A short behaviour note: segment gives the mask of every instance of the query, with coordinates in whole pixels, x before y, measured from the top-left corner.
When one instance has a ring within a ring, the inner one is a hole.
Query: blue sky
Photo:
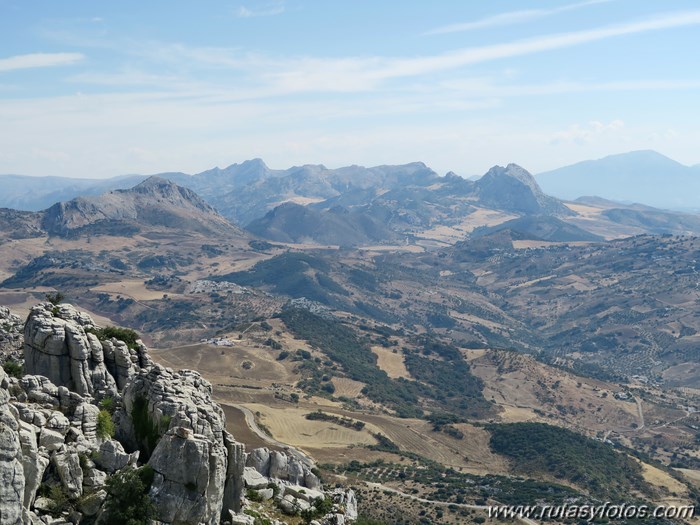
[[[117,2],[0,0],[0,173],[93,177],[178,170],[192,173],[260,156],[274,169],[315,162],[326,166],[396,164],[421,160],[440,173],[452,170],[464,176],[484,173],[491,165],[515,162],[535,173],[586,159],[638,149],[654,149],[686,164],[700,163],[700,5],[693,1],[664,2],[636,0],[378,2],[374,1],[179,1]]]

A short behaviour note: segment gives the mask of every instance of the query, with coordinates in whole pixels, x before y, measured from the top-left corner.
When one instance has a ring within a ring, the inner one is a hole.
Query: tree
[[[140,469],[127,468],[111,476],[107,482],[107,489],[108,495],[105,506],[105,511],[99,522],[103,525],[148,525],[156,516],[156,509],[148,494],[153,477],[153,471],[149,466],[145,466]]]
[[[65,295],[60,292],[56,291],[57,292],[50,292],[45,295],[47,301],[56,306],[65,300]]]

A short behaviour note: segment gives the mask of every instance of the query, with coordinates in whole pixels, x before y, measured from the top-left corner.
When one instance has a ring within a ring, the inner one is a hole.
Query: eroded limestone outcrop
[[[136,349],[128,347],[125,342],[114,339],[101,342],[94,333],[97,328],[91,317],[67,304],[55,306],[48,302],[32,307],[24,329],[24,349],[25,369],[27,373],[46,377],[57,386],[63,386],[80,395],[101,398],[107,396],[114,397],[136,371],[151,364],[146,349],[140,343]]]
[[[153,365],[150,369],[139,371],[124,388],[121,411],[116,415],[119,422],[117,437],[131,450],[140,450],[149,458],[148,464],[156,471],[150,494],[157,508],[159,521],[170,524],[193,523],[196,516],[199,523],[216,524],[229,509],[238,510],[243,486],[242,475],[245,462],[244,448],[225,429],[225,419],[222,409],[211,399],[212,389],[211,384],[194,371],[184,370],[176,373],[159,365]]]
[[[0,525],[13,525],[21,522],[23,508],[25,481],[19,433],[19,426],[8,402],[10,397],[7,389],[9,385],[8,377],[2,368],[0,368]]]

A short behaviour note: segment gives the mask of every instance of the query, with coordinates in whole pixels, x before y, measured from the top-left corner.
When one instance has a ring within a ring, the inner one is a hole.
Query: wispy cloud
[[[500,26],[510,25],[529,22],[549,16],[586,7],[591,5],[609,2],[613,0],[587,0],[587,1],[561,6],[549,9],[533,9],[512,11],[499,14],[469,22],[452,24],[436,28],[425,33],[427,35],[461,32]]]
[[[0,59],[0,72],[12,71],[22,69],[38,68],[70,65],[83,60],[86,57],[80,53],[35,53],[31,54],[18,55],[2,59]]]
[[[325,59],[308,58],[283,62],[277,67],[262,72],[269,80],[290,91],[358,91],[375,89],[382,81],[397,78],[426,75],[480,63],[560,49],[616,37],[700,24],[700,9],[682,12],[662,13],[650,19],[607,26],[586,30],[540,36],[506,43],[461,49],[439,55],[405,58],[390,58],[384,57]]]
[[[285,12],[285,6],[284,2],[277,2],[275,3],[267,4],[257,7],[250,8],[246,6],[240,6],[236,11],[236,15],[241,18],[272,16],[281,14]]]
[[[649,80],[620,81],[604,82],[556,82],[541,84],[529,84],[499,85],[487,79],[475,78],[441,82],[440,86],[450,92],[464,96],[481,97],[515,97],[561,95],[580,93],[612,92],[655,91],[679,91],[700,89],[700,80],[661,80],[657,79]]]

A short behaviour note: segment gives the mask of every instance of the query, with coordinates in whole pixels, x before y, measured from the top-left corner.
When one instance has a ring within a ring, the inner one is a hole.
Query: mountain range
[[[134,177],[115,179],[87,187],[85,180],[76,186],[65,185],[66,179],[52,180],[44,193],[38,191],[35,203],[43,202],[51,195],[79,191],[87,194],[54,204],[43,211],[32,212],[2,209],[0,216],[6,235],[30,237],[45,234],[56,236],[77,236],[85,234],[125,235],[156,227],[178,228],[193,232],[245,236],[237,225],[246,227],[253,235],[277,242],[353,246],[403,242],[442,245],[462,240],[477,228],[511,228],[520,240],[563,242],[609,239],[645,233],[700,234],[700,220],[696,215],[665,211],[642,205],[629,205],[600,198],[583,198],[570,203],[546,194],[532,175],[519,165],[495,166],[479,179],[465,179],[451,172],[442,177],[421,162],[395,166],[328,168],[321,165],[308,165],[281,170],[270,170],[260,158],[192,175],[176,172],[151,177],[129,189],[114,189],[99,195],[91,195],[90,191],[134,182]],[[18,197],[22,179],[13,176],[6,180],[5,202],[23,200]],[[33,188],[36,181],[27,177],[27,188]]]
[[[222,168],[215,168],[192,175],[181,172],[168,172],[157,175],[194,191],[226,217],[243,226],[259,218],[276,206],[287,201],[307,204],[312,200],[326,200],[342,196],[343,205],[357,204],[383,192],[407,184],[427,183],[437,177],[436,173],[422,163],[417,162],[399,166],[379,166],[367,168],[355,165],[334,169],[319,165],[296,166],[283,170],[271,169],[259,158]],[[646,150],[613,155],[601,159],[585,161],[537,174],[535,178],[545,193],[561,199],[571,200],[584,196],[595,196],[626,203],[641,203],[658,208],[682,210],[700,209],[700,202],[695,198],[700,188],[700,165],[687,166],[654,151]],[[0,175],[0,206],[27,211],[39,211],[59,202],[80,196],[97,195],[117,189],[127,189],[146,179],[146,175],[127,175],[105,179],[77,179],[61,177],[31,177],[19,175]],[[469,177],[468,183],[477,178]]]

